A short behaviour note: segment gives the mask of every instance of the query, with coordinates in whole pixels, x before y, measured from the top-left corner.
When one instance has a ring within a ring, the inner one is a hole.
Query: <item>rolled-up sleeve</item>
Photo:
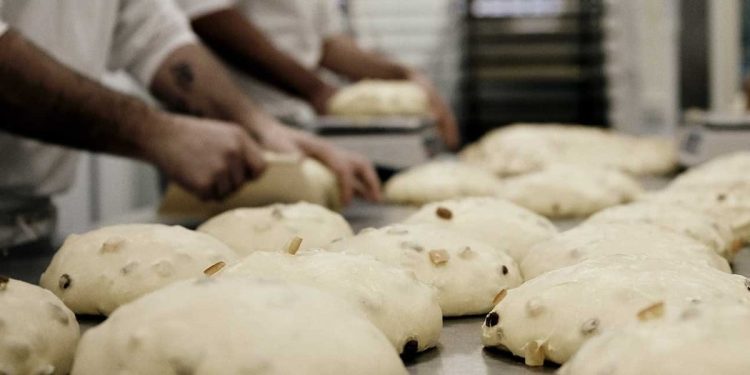
[[[193,20],[202,16],[233,7],[237,5],[237,0],[175,0],[185,14],[187,15],[189,19]]]
[[[7,23],[4,22],[3,17],[3,0],[0,0],[0,36],[1,36],[7,31],[8,27]]]
[[[319,34],[324,38],[344,33],[344,24],[342,11],[338,0],[317,0],[318,4],[319,19],[318,30]]]
[[[145,86],[149,86],[156,71],[164,60],[176,49],[185,45],[196,43],[197,39],[190,27],[188,20],[172,0],[121,0],[109,64],[109,68],[113,70],[123,69],[127,71],[138,81]]]

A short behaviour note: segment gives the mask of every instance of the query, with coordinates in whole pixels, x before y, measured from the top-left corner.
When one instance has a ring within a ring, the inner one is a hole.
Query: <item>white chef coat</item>
[[[125,69],[140,83],[148,87],[157,68],[171,52],[183,45],[197,42],[185,17],[172,1],[160,0],[0,0],[0,36],[10,28],[18,32],[59,61],[80,73],[99,81],[107,70]],[[64,191],[73,183],[78,153],[73,150],[19,137],[0,131],[0,190],[10,190],[21,194],[45,196]]]
[[[261,29],[280,50],[288,54],[307,69],[317,70],[322,56],[322,47],[326,38],[343,32],[343,19],[336,0],[177,0],[183,9],[191,19],[233,6],[237,7],[250,21]],[[288,117],[304,120],[314,118],[314,111],[304,102],[260,82],[240,72],[235,71],[237,81],[253,99],[269,112],[278,117]]]

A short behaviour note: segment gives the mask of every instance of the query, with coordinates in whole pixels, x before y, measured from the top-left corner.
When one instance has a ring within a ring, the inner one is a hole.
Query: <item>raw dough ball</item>
[[[157,291],[119,309],[104,323],[84,333],[74,364],[73,375],[128,374],[154,375],[169,374],[255,374],[259,375],[284,374],[407,374],[397,353],[379,330],[359,311],[340,299],[313,288],[265,280],[226,277],[185,281]]]
[[[549,220],[533,212],[502,199],[491,197],[475,197],[450,200],[433,203],[423,206],[419,211],[408,218],[405,223],[410,224],[427,223],[450,229],[470,237],[487,243],[499,248],[507,249],[507,253],[519,264],[531,246],[537,243],[548,239],[557,234],[557,229]]]
[[[679,308],[672,305],[665,306],[666,311],[663,318],[636,323],[617,331],[608,332],[588,341],[574,357],[561,368],[560,375],[592,375],[607,374],[630,375],[703,375],[707,374],[742,375],[750,373],[750,358],[747,354],[747,349],[750,344],[750,309],[746,306],[729,304],[715,305],[697,304],[692,306]]]
[[[323,246],[338,238],[348,237],[353,234],[349,225],[341,215],[320,206],[303,202],[287,205],[277,204],[260,208],[245,208],[237,209],[218,215],[200,226],[197,230],[208,234],[224,242],[237,252],[245,255],[257,251],[274,251],[285,250],[292,239],[299,236],[302,240],[301,249],[315,248]]]
[[[618,171],[593,167],[585,167],[557,164],[536,172],[506,180],[499,191],[498,195],[533,211],[550,218],[585,217],[605,208],[632,201],[642,193],[642,189],[637,181]]]
[[[676,178],[671,184],[671,186],[708,185],[719,183],[724,184],[733,182],[750,181],[747,175],[747,171],[750,170],[750,152],[746,151],[742,151],[721,156],[690,169]]]
[[[150,292],[177,281],[201,275],[206,268],[220,261],[231,264],[238,256],[228,247],[211,236],[189,230],[179,226],[169,226],[157,224],[132,224],[105,227],[80,235],[70,235],[54,256],[50,265],[41,277],[40,285],[56,294],[70,308],[77,314],[96,314],[107,315],[120,306]]]
[[[511,257],[501,250],[479,241],[468,239],[458,233],[432,226],[412,224],[390,226],[379,229],[366,229],[355,236],[332,243],[327,248],[333,251],[343,251],[356,254],[370,254],[380,261],[412,270],[418,279],[437,288],[439,301],[444,316],[457,316],[485,313],[492,307],[494,298],[500,290],[512,288],[521,284],[522,280],[518,267]]]
[[[386,199],[392,202],[406,204],[421,204],[455,198],[474,196],[489,196],[494,194],[500,185],[500,181],[492,173],[477,167],[453,161],[434,161],[426,164],[411,168],[396,175],[387,182],[384,189]]]
[[[31,374],[64,375],[68,374],[73,361],[74,353],[79,337],[79,326],[74,315],[60,300],[47,290],[21,281],[0,276],[0,374]]]
[[[724,272],[731,272],[728,262],[714,251],[693,239],[653,225],[640,223],[610,223],[596,224],[592,223],[579,226],[556,236],[531,248],[521,264],[522,273],[527,281],[547,272],[579,263],[587,259],[599,257],[609,257],[615,254],[628,254],[669,261],[688,262],[711,267]]]
[[[636,320],[639,313],[658,302],[679,303],[694,300],[700,300],[707,304],[728,300],[749,303],[748,279],[742,276],[729,274],[707,267],[686,263],[619,255],[605,258],[591,259],[578,264],[550,272],[526,282],[518,288],[507,291],[507,296],[487,315],[483,328],[482,340],[485,346],[504,348],[519,356],[524,357],[528,365],[537,366],[542,365],[545,359],[558,363],[565,363],[588,338],[623,326]]]
[[[742,241],[735,241],[730,225],[706,213],[673,204],[653,202],[642,202],[622,206],[618,206],[606,209],[594,215],[587,220],[585,224],[620,223],[647,223],[685,235],[704,244],[730,261],[742,247]]]
[[[299,252],[295,255],[280,253],[258,252],[252,254],[227,270],[222,275],[241,275],[282,280],[314,287],[342,298],[363,311],[369,318],[385,335],[400,353],[413,354],[418,351],[423,351],[436,345],[442,329],[442,315],[435,289],[416,280],[412,272],[380,262],[369,256],[316,251]]]
[[[429,98],[423,89],[418,85],[410,81],[380,80],[363,80],[343,88],[334,95],[329,102],[328,111],[331,115],[353,117],[368,116],[425,116],[429,114]]]

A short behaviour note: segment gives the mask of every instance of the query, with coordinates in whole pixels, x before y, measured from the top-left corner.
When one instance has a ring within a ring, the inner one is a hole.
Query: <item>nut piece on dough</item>
[[[439,301],[444,316],[456,316],[485,313],[493,306],[492,301],[499,290],[514,288],[522,283],[522,277],[514,260],[501,250],[482,242],[467,238],[459,233],[426,224],[403,224],[367,231],[346,239],[327,245],[328,250],[359,254],[368,254],[385,263],[402,267],[413,271],[418,279],[437,288]]]
[[[257,252],[250,255],[237,264],[225,270],[221,275],[239,275],[282,280],[314,287],[342,298],[363,311],[376,326],[381,329],[398,351],[403,353],[423,351],[436,345],[442,328],[442,315],[435,289],[417,280],[412,272],[380,262],[370,256],[328,252],[317,250],[308,250],[294,255],[270,252]]]
[[[0,290],[0,374],[40,374],[61,375],[68,374],[72,364],[75,350],[80,334],[75,315],[56,297],[51,292],[34,285],[0,276],[3,286]]]
[[[607,373],[611,369],[617,369],[616,374],[623,375],[678,374],[683,375],[722,374],[734,374],[738,375],[750,373],[750,358],[747,354],[747,349],[750,344],[750,308],[742,304],[695,304],[687,307],[676,305],[666,306],[667,314],[664,318],[630,324],[622,329],[610,332],[591,339],[560,370],[560,375],[595,375]]]
[[[557,363],[565,363],[587,339],[638,321],[638,312],[663,300],[667,304],[700,301],[708,305],[721,301],[750,303],[750,292],[745,286],[745,277],[726,273],[707,267],[670,260],[662,260],[626,255],[613,255],[605,258],[591,259],[575,265],[549,272],[526,282],[517,288],[508,290],[507,295],[491,312],[493,326],[483,325],[482,340],[485,346],[502,348],[522,357],[527,354],[530,343],[536,343],[537,347],[543,348],[544,358]],[[542,361],[537,356],[525,359],[528,365],[541,365]]]
[[[198,228],[199,232],[207,233],[224,242],[240,254],[246,255],[256,251],[274,251],[285,250],[290,241],[296,237],[303,239],[299,250],[315,248],[323,246],[338,238],[348,237],[353,234],[349,225],[341,215],[318,205],[302,202],[294,204],[278,204],[257,208],[244,208],[232,210],[219,215],[209,220]]]
[[[650,224],[634,223],[587,223],[562,233],[546,241],[539,243],[532,247],[520,265],[524,277],[529,280],[547,272],[579,263],[587,259],[623,254],[641,256],[668,261],[670,260],[708,266],[727,273],[731,272],[728,262],[714,251],[701,243],[683,235]]]
[[[232,263],[238,258],[235,252],[215,238],[177,226],[169,226],[157,224],[132,224],[105,227],[80,235],[70,235],[53,258],[48,268],[41,276],[40,285],[56,294],[65,304],[77,314],[108,315],[118,307],[143,295],[179,280],[201,276],[206,268],[219,262]]]
[[[438,202],[425,205],[417,212],[408,218],[404,222],[408,224],[426,223],[450,229],[469,237],[482,241],[501,249],[506,249],[508,254],[518,262],[522,260],[530,247],[536,243],[549,239],[557,233],[555,226],[547,219],[531,211],[499,198],[489,197],[471,197]],[[451,220],[446,220],[436,212],[442,208],[451,212]]]
[[[129,374],[153,375],[170,374],[294,374],[303,370],[307,375],[326,374],[403,375],[407,372],[397,353],[383,334],[357,309],[337,297],[307,286],[243,277],[221,277],[184,281],[154,292],[115,311],[109,319],[84,334],[77,352],[73,371],[75,375]]]

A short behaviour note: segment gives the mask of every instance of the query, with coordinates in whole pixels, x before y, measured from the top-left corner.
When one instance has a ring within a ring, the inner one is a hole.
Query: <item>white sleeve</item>
[[[319,22],[318,26],[320,35],[324,38],[330,37],[330,36],[344,33],[343,16],[338,0],[318,0]]]
[[[108,66],[112,70],[124,69],[145,87],[149,87],[155,73],[163,61],[176,49],[185,45],[197,43],[197,39],[190,27],[188,20],[172,0],[121,0],[112,48]]]
[[[0,0],[0,36],[2,36],[8,28],[8,25],[3,21],[2,16],[3,0]]]
[[[193,20],[202,16],[236,6],[238,1],[234,0],[176,0],[176,2],[189,19]]]

